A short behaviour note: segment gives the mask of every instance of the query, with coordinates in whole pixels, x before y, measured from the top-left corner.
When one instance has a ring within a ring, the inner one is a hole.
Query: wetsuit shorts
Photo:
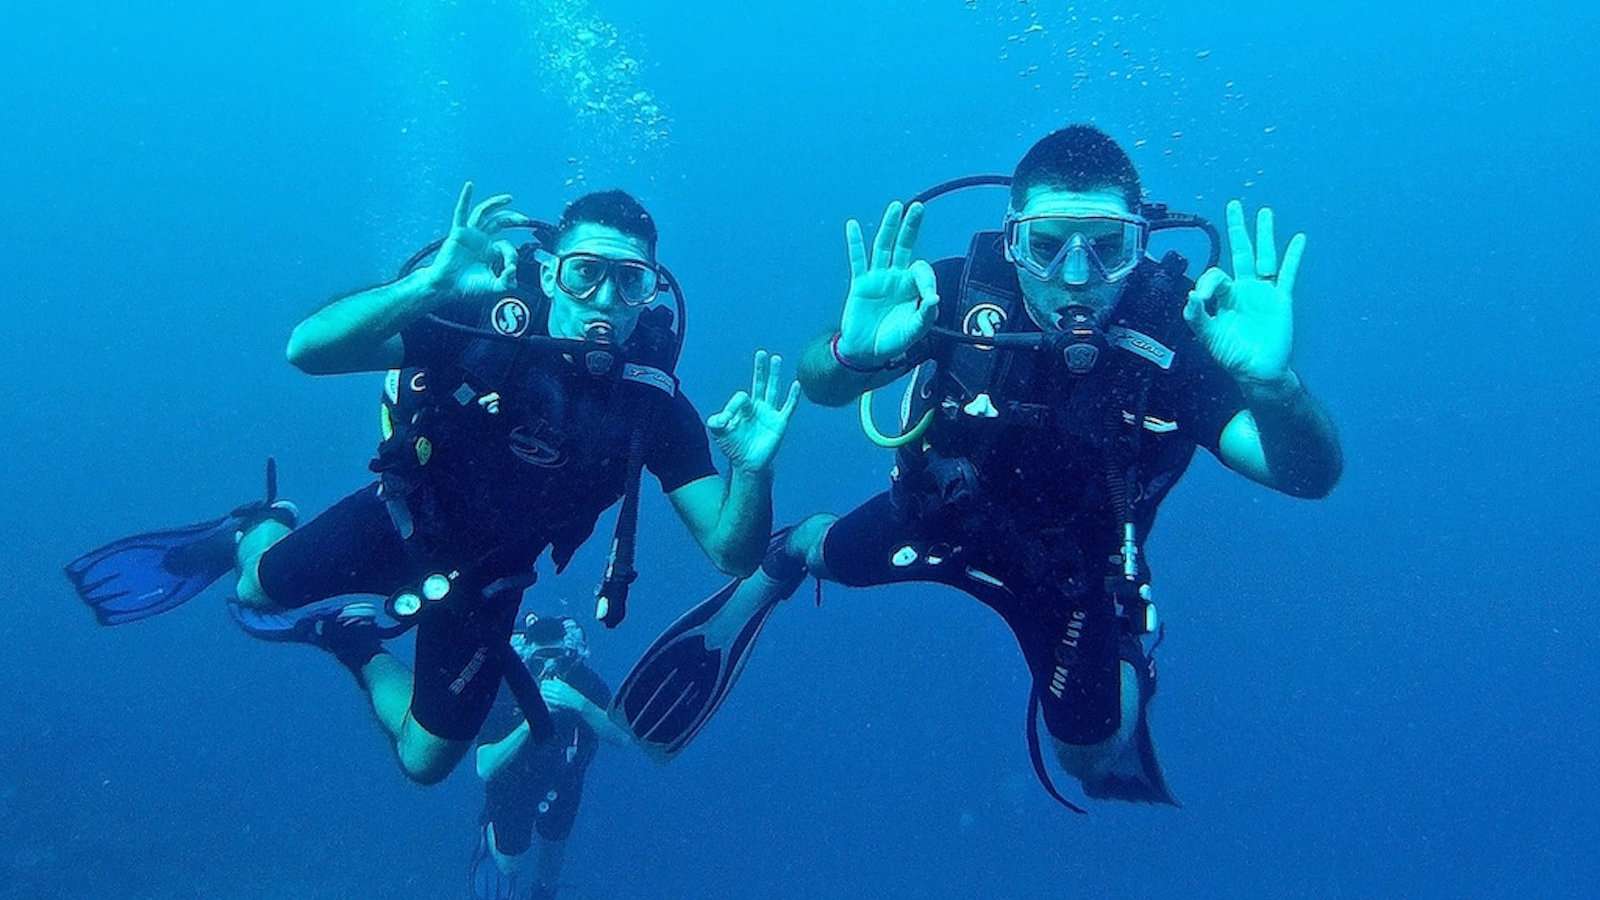
[[[1013,541],[951,536],[951,529],[920,520],[896,504],[890,492],[882,493],[835,522],[826,535],[822,560],[830,578],[845,585],[861,587],[908,582],[933,582],[960,589],[998,612],[1012,631],[1027,662],[1048,730],[1063,742],[1079,745],[1094,744],[1114,734],[1121,720],[1119,660],[1131,663],[1139,676],[1143,700],[1154,692],[1154,670],[1141,645],[1113,613],[1103,594],[1103,572],[1073,582],[1039,577],[1037,561],[1024,559]]]
[[[386,597],[405,587],[413,587],[428,573],[408,552],[373,484],[350,495],[282,539],[262,555],[257,573],[264,592],[277,606],[296,607],[340,595],[375,595]],[[456,742],[474,739],[489,712],[502,679],[501,657],[495,644],[508,641],[515,622],[520,592],[510,592],[498,602],[475,604],[469,608],[442,607],[428,611],[417,627],[415,673],[411,715],[430,734]]]
[[[530,791],[525,784],[500,785],[491,780],[487,786],[485,804],[481,817],[481,824],[493,824],[496,847],[502,853],[509,856],[526,852],[531,845],[534,829],[545,841],[565,841],[570,834],[582,799],[583,782],[582,773],[578,772],[541,786],[543,791]]]

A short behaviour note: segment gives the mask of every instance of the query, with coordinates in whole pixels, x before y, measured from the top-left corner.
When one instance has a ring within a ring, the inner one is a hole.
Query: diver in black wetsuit
[[[775,539],[760,573],[730,585],[688,614],[656,642],[624,682],[612,710],[657,757],[679,752],[723,700],[764,620],[808,573],[854,587],[923,580],[958,588],[996,610],[1011,627],[1033,676],[1027,726],[1036,770],[1054,797],[1068,805],[1046,776],[1037,731],[1040,710],[1057,758],[1091,796],[1173,804],[1149,736],[1146,713],[1156,674],[1143,638],[1158,630],[1143,549],[1158,507],[1201,446],[1246,478],[1293,496],[1320,499],[1339,480],[1343,461],[1334,427],[1291,366],[1293,294],[1306,238],[1291,239],[1280,261],[1271,210],[1261,209],[1253,243],[1238,202],[1226,207],[1232,274],[1214,265],[1191,284],[1176,254],[1158,262],[1146,254],[1149,234],[1164,227],[1210,227],[1145,202],[1133,163],[1111,138],[1091,126],[1072,126],[1043,137],[1016,166],[1002,230],[976,234],[967,257],[930,264],[914,256],[923,205],[891,203],[869,249],[857,222],[847,224],[851,280],[839,329],[815,341],[803,356],[800,377],[808,396],[823,405],[843,405],[914,372],[903,436],[874,439],[900,450],[890,489],[844,516],[816,515]],[[678,671],[712,672],[688,687]]]
[[[619,745],[632,745],[630,736],[606,717],[612,691],[586,663],[588,648],[583,630],[572,617],[530,615],[513,641],[523,662],[537,679],[555,725],[556,739],[541,744],[529,741],[529,726],[512,698],[502,691],[482,731],[476,755],[476,771],[485,783],[485,800],[470,875],[473,900],[539,900],[553,896],[564,860],[566,842],[580,805],[585,776],[602,740]],[[536,865],[526,860],[538,834]]]
[[[384,438],[371,467],[378,477],[296,530],[296,510],[278,497],[270,466],[267,498],[211,522],[123,539],[69,563],[66,575],[105,625],[131,621],[174,608],[229,572],[238,571],[234,617],[245,630],[264,639],[306,642],[329,651],[356,676],[407,777],[429,785],[445,777],[470,748],[504,678],[539,733],[549,728],[537,689],[515,664],[508,645],[520,598],[546,548],[559,571],[589,537],[604,510],[623,500],[614,548],[631,545],[641,469],[648,469],[713,565],[730,574],[748,574],[758,566],[771,530],[772,465],[798,400],[798,385],[782,390],[779,357],[757,352],[752,385],[703,423],[672,373],[681,347],[684,311],[680,289],[656,258],[656,223],[635,199],[619,190],[590,194],[571,202],[556,225],[546,227],[511,209],[506,194],[473,205],[469,182],[458,197],[448,234],[426,265],[419,254],[397,280],[334,300],[301,322],[289,337],[288,360],[314,375],[388,371],[380,413]],[[622,621],[632,556],[614,551],[595,614],[610,627]],[[418,628],[414,671],[384,649],[382,640],[413,624]],[[721,479],[710,458],[708,431],[730,462],[730,475]],[[534,228],[536,240],[516,247],[504,234]],[[387,603],[349,602],[353,593],[388,597]],[[678,299],[676,312],[656,302],[668,292]]]

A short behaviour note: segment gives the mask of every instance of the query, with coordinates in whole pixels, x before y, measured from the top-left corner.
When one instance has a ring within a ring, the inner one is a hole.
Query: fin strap
[[[1053,799],[1073,812],[1086,815],[1087,810],[1065,798],[1055,786],[1046,767],[1043,756],[1037,722],[1040,710],[1040,701],[1036,685],[1030,691],[1026,735],[1031,762],[1038,780]]]

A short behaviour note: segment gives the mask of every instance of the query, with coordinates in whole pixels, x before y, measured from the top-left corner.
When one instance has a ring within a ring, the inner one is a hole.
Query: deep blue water
[[[1311,234],[1299,295],[1297,365],[1342,427],[1348,474],[1325,503],[1281,499],[1202,459],[1167,503],[1152,545],[1168,624],[1155,732],[1181,811],[1098,804],[1087,819],[1062,812],[1033,783],[1021,735],[1026,675],[1008,632],[981,606],[939,589],[830,590],[820,610],[804,599],[781,609],[721,718],[671,767],[607,749],[592,770],[565,877],[576,897],[1588,896],[1597,875],[1594,605],[1597,415],[1595,11],[1579,4],[1165,4],[989,0],[793,4],[495,3],[201,4],[137,15],[83,2],[9,11],[0,36],[0,281],[6,476],[0,482],[8,608],[0,631],[0,897],[459,897],[480,796],[470,766],[433,790],[403,781],[346,675],[314,651],[252,643],[228,624],[216,596],[119,630],[96,627],[57,572],[77,552],[129,531],[211,515],[253,492],[262,456],[277,454],[288,493],[315,511],[361,483],[376,436],[376,377],[309,380],[282,362],[287,329],[328,296],[378,281],[441,227],[463,178],[547,218],[589,185],[637,192],[663,226],[662,255],[688,288],[694,321],[681,375],[707,411],[745,380],[755,346],[791,352],[835,321],[846,283],[841,223],[948,176],[1009,168],[1035,138],[1069,121],[1093,120],[1131,147],[1152,195],[1217,218],[1227,197],[1275,206],[1281,230]],[[781,461],[779,518],[849,508],[883,486],[890,459],[857,435],[853,412],[805,408]],[[658,497],[650,497],[634,613],[621,631],[591,630],[595,666],[615,682],[658,630],[719,582]],[[997,196],[935,209],[925,251],[947,254],[1000,211]],[[597,540],[565,576],[540,583],[532,606],[585,608],[604,551]]]

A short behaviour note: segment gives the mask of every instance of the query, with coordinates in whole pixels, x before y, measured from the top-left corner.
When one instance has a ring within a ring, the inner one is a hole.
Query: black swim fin
[[[1109,799],[1182,807],[1169,788],[1156,755],[1148,723],[1147,709],[1150,697],[1147,693],[1141,700],[1138,720],[1129,745],[1106,773],[1097,778],[1082,781],[1084,793],[1092,799]]]
[[[803,565],[774,560],[787,536],[787,531],[776,534],[768,565],[748,579],[733,581],[683,615],[656,640],[629,673],[614,698],[610,712],[613,721],[632,734],[649,754],[662,762],[676,755],[698,734],[725,699],[745,665],[758,634],[777,605],[792,594],[806,576]],[[779,578],[767,573],[767,569],[790,570]]]
[[[228,515],[205,522],[126,537],[78,557],[63,568],[80,598],[91,607],[101,624],[118,625],[158,615],[187,602],[233,569],[238,533],[265,518],[276,518],[293,526],[293,506],[276,502],[276,465],[269,459],[267,499],[240,506]]]
[[[1128,743],[1107,770],[1095,777],[1081,779],[1084,795],[1094,799],[1108,799],[1182,807],[1172,793],[1157,758],[1149,726],[1149,705],[1155,694],[1157,685],[1153,657],[1135,644],[1136,649],[1131,659],[1126,649],[1120,661],[1134,666],[1140,696],[1135,727]],[[1039,731],[1040,697],[1036,687],[1030,694],[1026,735],[1030,760],[1040,783],[1055,800],[1074,812],[1085,814],[1087,810],[1063,796],[1056,787],[1045,764]]]

